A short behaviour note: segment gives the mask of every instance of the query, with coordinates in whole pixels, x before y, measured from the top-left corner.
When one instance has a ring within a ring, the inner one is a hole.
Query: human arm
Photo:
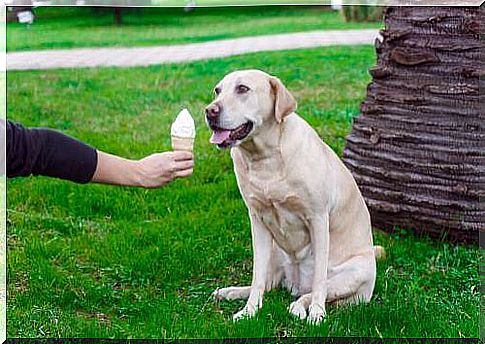
[[[193,170],[193,155],[189,152],[178,151],[172,152],[156,153],[139,160],[130,160],[106,153],[98,151],[98,162],[96,170],[91,181],[97,183],[154,188],[163,186],[176,178],[190,176]]]
[[[169,152],[153,154],[140,160],[131,160],[123,158],[100,151],[76,139],[51,129],[43,128],[26,128],[19,124],[7,120],[7,176],[11,177],[35,175],[41,175],[59,178],[79,183],[95,182],[100,183],[151,188],[163,186],[177,177],[184,177],[190,175],[193,169],[193,154],[186,152]]]
[[[54,130],[45,128],[26,128],[20,124],[9,121],[6,121],[6,150],[7,160],[6,169],[8,177],[13,177],[35,175],[41,175],[68,180],[79,183],[86,183],[90,181],[95,171],[97,163],[97,152],[94,148],[71,137]]]

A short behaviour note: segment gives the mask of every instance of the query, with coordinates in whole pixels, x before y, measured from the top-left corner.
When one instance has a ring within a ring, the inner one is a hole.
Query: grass
[[[40,177],[8,180],[8,336],[28,337],[204,338],[298,336],[431,337],[478,337],[479,322],[478,248],[451,245],[415,237],[403,230],[389,236],[376,230],[375,242],[386,247],[388,259],[379,263],[374,297],[370,304],[330,309],[321,327],[310,326],[290,316],[287,309],[292,299],[287,291],[277,290],[268,293],[262,309],[255,319],[233,323],[231,315],[243,306],[243,301],[216,303],[209,296],[216,287],[249,284],[251,277],[251,242],[247,212],[238,191],[228,151],[217,151],[208,144],[209,133],[203,124],[202,109],[210,100],[212,87],[226,72],[241,68],[259,68],[279,76],[299,100],[299,112],[340,155],[353,118],[357,115],[369,80],[367,69],[375,63],[374,47],[360,46],[264,53],[194,63],[123,69],[88,69],[24,72],[9,72],[8,77],[8,116],[30,126],[50,126],[61,130],[106,151],[133,158],[170,148],[169,125],[181,107],[188,107],[195,116],[197,125],[196,168],[193,176],[157,190],[145,190],[99,185],[81,185]]]
[[[262,2],[258,0],[195,0],[197,6],[255,6],[263,4],[266,5],[292,5],[296,4],[315,5],[330,5],[330,1],[310,0],[299,1],[291,0],[269,0]],[[183,7],[189,2],[185,0],[152,0],[151,4],[155,6],[179,6]]]
[[[35,8],[37,19],[32,26],[15,23],[7,23],[7,51],[84,47],[121,46],[142,46],[190,43],[247,36],[314,30],[341,29],[378,28],[381,24],[377,23],[346,23],[338,12],[331,11],[318,7],[279,7],[199,8],[192,12],[186,14],[182,8],[151,8],[127,10],[123,17],[124,24],[120,26],[113,25],[113,13],[109,10],[98,10],[98,14],[89,8]]]

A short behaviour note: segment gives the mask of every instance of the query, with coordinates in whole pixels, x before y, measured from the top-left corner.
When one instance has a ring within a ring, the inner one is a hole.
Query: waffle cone
[[[172,143],[172,147],[174,151],[188,151],[192,152],[195,139],[193,138],[187,137],[171,136]]]

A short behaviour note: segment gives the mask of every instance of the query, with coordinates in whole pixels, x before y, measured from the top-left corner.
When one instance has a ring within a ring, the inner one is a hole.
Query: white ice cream
[[[187,109],[183,109],[178,115],[173,123],[171,127],[171,136],[186,137],[195,138],[196,131],[195,130],[195,123],[191,115]]]

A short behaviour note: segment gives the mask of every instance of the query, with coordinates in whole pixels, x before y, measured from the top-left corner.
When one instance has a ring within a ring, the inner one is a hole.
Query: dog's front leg
[[[233,320],[237,321],[243,318],[248,318],[254,316],[258,310],[262,307],[263,296],[265,289],[268,273],[270,268],[272,251],[272,245],[273,239],[271,234],[261,222],[256,215],[251,214],[251,228],[253,252],[253,273],[250,294],[247,303],[243,309],[234,315]]]
[[[325,306],[327,295],[327,274],[329,251],[329,224],[328,213],[311,220],[309,224],[312,244],[312,248],[314,256],[314,273],[312,285],[311,302],[309,308],[308,321],[314,324],[320,323],[326,315]]]

